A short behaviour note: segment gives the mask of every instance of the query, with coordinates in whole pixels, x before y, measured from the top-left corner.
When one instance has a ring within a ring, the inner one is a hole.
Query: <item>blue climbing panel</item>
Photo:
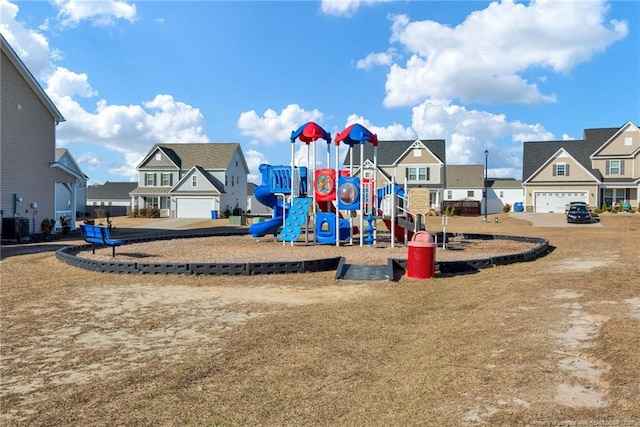
[[[279,236],[279,240],[285,242],[294,242],[298,240],[303,226],[306,224],[310,205],[313,199],[311,198],[294,198],[286,219],[285,224]]]

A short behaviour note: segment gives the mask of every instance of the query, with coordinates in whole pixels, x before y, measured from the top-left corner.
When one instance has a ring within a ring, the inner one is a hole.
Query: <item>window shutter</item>
[[[557,174],[557,165],[555,164],[553,164],[552,172],[552,176],[556,176]]]
[[[430,181],[430,169],[428,166],[426,169],[426,180],[429,181]]]
[[[620,160],[620,175],[624,175],[625,171],[624,173],[624,166],[625,162],[624,160]]]
[[[405,179],[408,180],[409,180],[409,168],[405,168]]]
[[[565,176],[569,176],[570,165],[568,164],[566,164],[565,167]]]
[[[606,174],[609,175],[610,173],[610,161],[608,160],[606,160]]]

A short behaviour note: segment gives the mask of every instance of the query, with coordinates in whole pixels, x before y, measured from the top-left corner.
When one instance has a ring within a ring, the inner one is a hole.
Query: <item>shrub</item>
[[[71,230],[71,218],[68,216],[61,216],[60,218],[60,222],[62,229],[62,234],[65,235],[69,234]]]
[[[43,239],[47,239],[50,236],[55,225],[55,220],[51,219],[43,219],[40,225],[41,229],[41,234],[43,238]]]
[[[505,203],[505,205],[503,207],[503,212],[506,213],[510,212],[511,210],[511,205],[509,203]]]
[[[606,202],[603,202],[601,209],[602,212],[606,212],[608,210],[608,206]]]

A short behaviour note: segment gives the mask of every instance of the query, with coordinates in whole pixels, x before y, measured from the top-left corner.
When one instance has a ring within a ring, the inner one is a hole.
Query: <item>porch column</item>
[[[71,217],[71,229],[74,230],[76,229],[76,224],[77,208],[76,204],[77,196],[77,179],[73,184],[72,182],[70,187],[71,193],[71,204],[73,207]]]

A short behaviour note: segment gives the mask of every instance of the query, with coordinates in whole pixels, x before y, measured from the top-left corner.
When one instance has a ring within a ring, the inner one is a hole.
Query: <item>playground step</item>
[[[348,264],[344,263],[344,258],[340,262],[336,271],[336,279],[359,281],[369,281],[390,280],[394,280],[394,268],[392,260],[389,260],[387,265],[364,265]]]

